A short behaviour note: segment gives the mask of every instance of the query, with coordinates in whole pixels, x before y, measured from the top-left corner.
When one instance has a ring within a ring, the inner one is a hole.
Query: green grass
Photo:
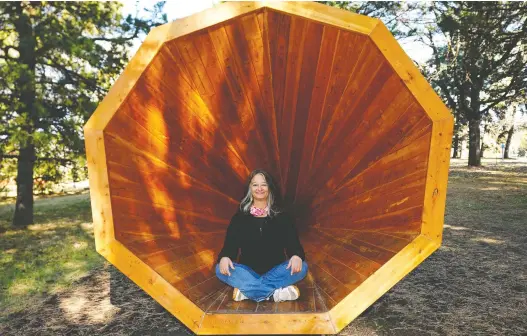
[[[80,195],[45,198],[36,200],[34,218],[36,222],[25,229],[13,230],[10,225],[14,209],[12,204],[0,205],[0,317],[19,311],[32,304],[37,300],[64,289],[96,267],[103,264],[103,258],[95,252],[89,195],[85,193]]]

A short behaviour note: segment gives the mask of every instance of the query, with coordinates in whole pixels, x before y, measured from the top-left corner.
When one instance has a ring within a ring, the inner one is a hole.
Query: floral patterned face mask
[[[258,208],[254,206],[251,206],[250,211],[250,213],[254,216],[261,217],[266,216],[269,210],[269,208],[267,207],[263,209]]]

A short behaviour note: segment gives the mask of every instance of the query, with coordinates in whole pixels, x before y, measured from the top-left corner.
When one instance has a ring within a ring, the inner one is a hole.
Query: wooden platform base
[[[283,314],[326,313],[351,292],[357,288],[399,250],[414,239],[417,233],[402,234],[386,233],[346,232],[313,228],[308,234],[302,235],[309,267],[308,276],[297,284],[301,292],[300,298],[296,301],[277,303],[267,301],[258,303],[248,300],[237,302],[232,299],[232,288],[219,281],[214,272],[216,257],[223,239],[223,233],[194,234],[185,236],[142,234],[127,232],[117,232],[120,242],[180,293],[184,295],[206,314]]]

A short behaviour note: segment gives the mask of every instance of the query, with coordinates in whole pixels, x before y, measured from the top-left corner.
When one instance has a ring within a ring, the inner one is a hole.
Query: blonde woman
[[[281,211],[277,205],[278,190],[274,181],[270,174],[263,170],[255,170],[249,175],[246,196],[242,199],[238,211],[232,218],[226,234],[224,245],[217,259],[216,274],[219,279],[234,288],[233,297],[235,301],[250,299],[258,302],[271,299],[276,302],[299,299],[300,291],[294,284],[301,280],[306,276],[308,269],[303,248],[299,240],[295,227],[293,217]],[[241,253],[239,263],[235,262],[240,248]]]

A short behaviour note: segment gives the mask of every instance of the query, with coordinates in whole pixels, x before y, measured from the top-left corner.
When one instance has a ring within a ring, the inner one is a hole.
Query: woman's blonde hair
[[[241,200],[240,205],[240,211],[248,214],[253,203],[253,198],[251,190],[251,184],[252,180],[256,175],[261,174],[264,178],[268,186],[269,193],[267,205],[269,209],[269,217],[277,216],[276,215],[281,212],[279,208],[280,196],[278,188],[272,176],[267,172],[261,169],[256,169],[251,172],[248,178],[247,185],[247,191],[245,197]]]

